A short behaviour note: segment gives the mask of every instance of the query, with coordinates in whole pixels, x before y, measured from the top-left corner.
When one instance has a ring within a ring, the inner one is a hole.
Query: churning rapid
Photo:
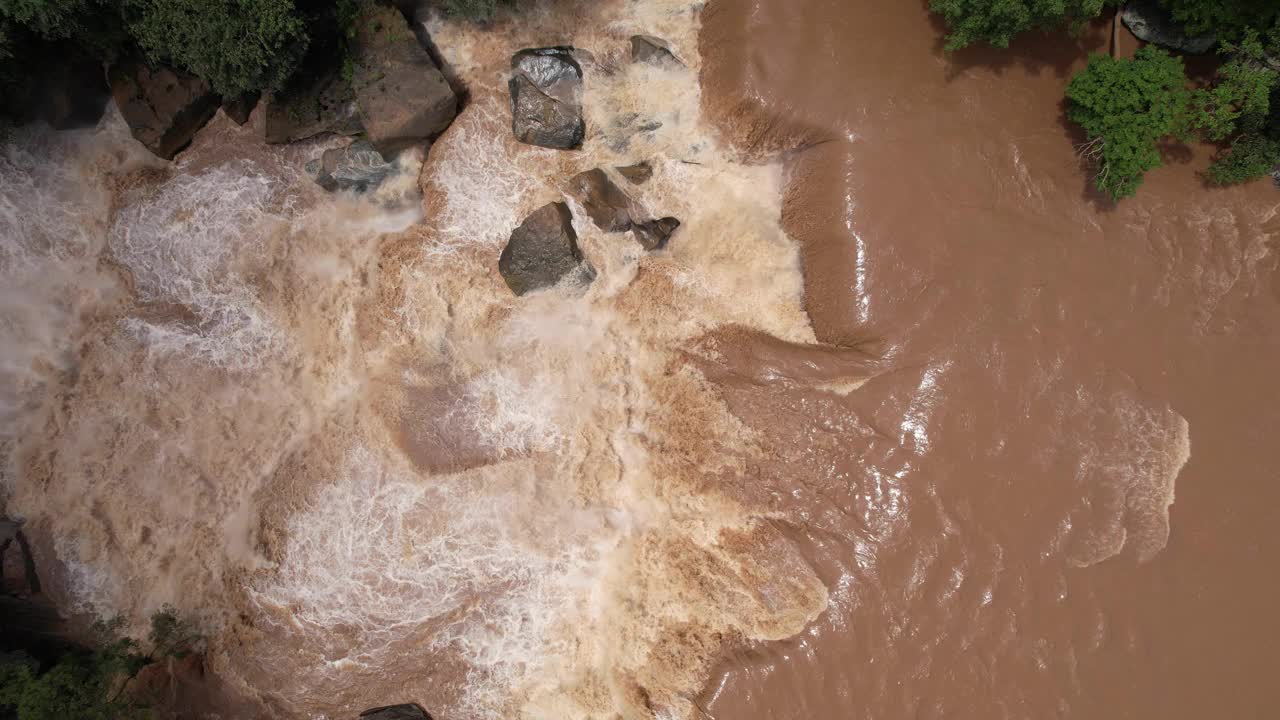
[[[157,161],[134,142],[114,110],[92,131],[19,130],[0,151],[0,441],[6,514],[24,516],[51,594],[86,617],[121,614],[138,626],[166,602],[197,619],[208,637],[206,709],[230,717],[342,718],[374,706],[418,701],[439,720],[673,718],[790,720],[835,718],[1258,717],[1274,705],[1269,658],[1280,631],[1275,615],[1280,408],[1273,366],[1280,348],[1280,194],[1262,184],[1227,191],[1202,188],[1188,163],[1153,172],[1137,198],[1111,209],[1086,192],[1057,103],[1068,72],[1101,35],[1016,46],[1009,55],[943,55],[924,3],[815,0],[528,1],[487,28],[435,18],[426,27],[445,64],[468,88],[466,108],[427,154],[401,158],[397,177],[370,196],[327,195],[302,170],[334,140],[263,146],[259,116],[242,129],[219,115],[173,165]],[[626,188],[650,214],[682,220],[665,251],[647,252],[628,235],[604,234],[568,199],[592,281],[514,297],[498,273],[498,253],[523,217],[565,194],[575,172],[650,162],[652,179]],[[506,85],[513,51],[553,44],[583,49],[586,141],[578,153],[534,148],[514,141]],[[627,39],[638,32],[667,39],[682,64],[632,64]]]

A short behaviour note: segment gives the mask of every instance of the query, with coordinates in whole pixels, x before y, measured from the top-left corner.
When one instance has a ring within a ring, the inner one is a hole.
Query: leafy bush
[[[80,648],[67,652],[42,670],[39,662],[21,651],[0,657],[0,710],[7,708],[20,720],[124,720],[145,717],[145,710],[124,693],[130,681],[147,665],[163,657],[178,657],[198,648],[202,640],[172,607],[167,606],[152,616],[148,640],[151,650],[144,654],[138,641],[119,637],[120,620],[95,625],[99,643],[92,649]]]
[[[1193,34],[1211,32],[1228,41],[1237,41],[1250,31],[1265,32],[1273,27],[1280,18],[1280,5],[1273,0],[1161,0],[1173,16],[1188,31]]]
[[[930,0],[930,9],[944,17],[950,29],[946,45],[946,50],[956,50],[979,42],[1005,49],[1014,36],[1031,29],[1049,29],[1067,24],[1078,24],[1098,16],[1105,5],[1115,4],[1117,0]]]
[[[1241,183],[1267,175],[1280,166],[1280,141],[1258,134],[1248,134],[1242,136],[1209,167],[1207,175],[1212,182],[1223,185]]]
[[[1190,92],[1187,88],[1182,60],[1152,46],[1145,46],[1131,59],[1118,59],[1098,54],[1092,55],[1086,68],[1071,80],[1066,93],[1069,102],[1068,117],[1085,130],[1090,141],[1085,152],[1100,162],[1095,180],[1097,187],[1115,200],[1134,194],[1145,172],[1161,165],[1158,143],[1167,136],[1185,137],[1190,129],[1188,113]]]
[[[235,96],[246,92],[277,89],[292,75],[306,52],[309,40],[306,26],[296,11],[292,0],[129,0],[126,7],[130,33],[153,61],[178,66],[208,81],[217,92],[226,96]]]
[[[498,0],[442,0],[441,6],[448,14],[460,16],[473,20],[486,21],[492,18],[497,6]]]

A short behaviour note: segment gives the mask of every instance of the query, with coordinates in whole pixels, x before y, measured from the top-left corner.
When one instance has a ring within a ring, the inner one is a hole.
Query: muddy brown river
[[[0,507],[25,522],[46,595],[78,626],[119,614],[136,634],[161,605],[172,604],[208,637],[204,656],[151,678],[184,717],[350,718],[366,707],[418,701],[438,720],[813,720],[933,718],[1262,718],[1274,715],[1280,503],[1280,267],[1280,193],[1268,182],[1221,190],[1198,179],[1212,148],[1173,148],[1135,196],[1115,207],[1091,190],[1060,101],[1069,76],[1112,37],[1107,24],[1073,37],[1025,37],[1007,51],[941,52],[943,29],[921,0],[527,0],[484,27],[428,15],[423,25],[469,103],[428,154],[402,158],[395,178],[371,196],[327,195],[301,169],[338,139],[264,146],[260,113],[242,129],[219,115],[172,165],[147,156],[112,110],[99,127],[73,133],[21,129],[0,147]],[[648,215],[682,220],[666,249],[648,253],[627,235],[601,232],[568,200],[592,282],[513,296],[496,267],[511,230],[540,205],[565,200],[568,177],[646,160],[653,179],[624,188]],[[562,44],[583,49],[586,140],[578,153],[531,148],[512,139],[506,83],[514,50]],[[680,63],[632,63],[628,39],[638,32],[665,38]]]
[[[1074,134],[1062,119],[1062,88],[1091,49],[1106,51],[1110,28],[1098,26],[1077,42],[1063,37],[1025,37],[1007,51],[940,52],[940,25],[921,2],[731,1],[710,3],[703,17],[704,81],[721,124],[749,152],[785,154],[788,182],[783,225],[802,248],[806,307],[821,341],[871,349],[890,366],[842,401],[745,387],[736,401],[769,417],[780,466],[812,468],[804,481],[770,487],[771,497],[834,596],[827,612],[793,640],[750,648],[726,660],[701,701],[714,718],[1182,718],[1270,716],[1280,695],[1270,677],[1280,625],[1276,617],[1280,446],[1273,440],[1280,421],[1275,363],[1280,346],[1280,276],[1277,271],[1280,195],[1267,181],[1228,190],[1205,188],[1195,173],[1207,163],[1206,148],[1175,152],[1134,197],[1115,208],[1091,190],[1073,155]],[[824,447],[820,459],[799,448]]]

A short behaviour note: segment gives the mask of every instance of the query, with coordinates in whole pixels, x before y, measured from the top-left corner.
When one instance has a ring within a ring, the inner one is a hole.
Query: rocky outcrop
[[[351,84],[361,120],[371,142],[384,155],[421,143],[445,130],[457,114],[457,98],[440,70],[419,42],[401,13],[390,7],[367,3],[357,23],[357,33],[352,46],[353,71]]]
[[[1176,23],[1169,12],[1156,0],[1129,0],[1123,8],[1121,18],[1125,25],[1140,39],[1171,49],[1194,54],[1208,53],[1217,43],[1217,37],[1211,33],[1199,35],[1188,35],[1180,25]]]
[[[266,107],[265,138],[268,143],[288,143],[326,133],[351,136],[360,133],[363,129],[351,85],[336,71],[330,73],[311,76],[301,73],[284,91],[274,94]]]
[[[631,37],[631,50],[633,62],[645,63],[661,67],[683,67],[684,65],[675,55],[669,43],[663,39],[647,35],[636,35]]]
[[[615,168],[626,180],[633,184],[638,185],[645,184],[652,176],[653,172],[651,164],[646,161],[628,166],[620,166]]]
[[[513,74],[509,82],[513,133],[520,142],[538,146],[559,149],[575,149],[580,147],[585,136],[585,122],[582,116],[581,98],[583,72],[569,47],[551,47],[521,50],[512,57]]]
[[[165,159],[172,159],[216,113],[221,101],[204,80],[171,68],[153,68],[140,61],[128,61],[112,66],[109,72],[109,82],[114,99],[133,136],[152,152]]]
[[[308,163],[306,169],[316,183],[329,192],[348,191],[362,193],[376,188],[394,173],[394,166],[387,162],[368,140],[359,139],[344,147],[328,149],[321,157]]]
[[[431,716],[420,706],[416,704],[401,704],[370,709],[363,712],[358,716],[362,720],[432,720]]]
[[[634,224],[632,230],[635,238],[645,250],[652,251],[664,249],[673,233],[678,229],[681,223],[676,217],[665,217]]]
[[[631,198],[609,179],[603,170],[597,168],[577,174],[570,179],[567,189],[569,195],[581,204],[597,227],[606,232],[624,232],[631,228],[636,210],[634,203]]]
[[[235,123],[242,126],[247,123],[260,98],[260,92],[248,92],[224,101],[222,105],[223,112]]]
[[[552,202],[540,208],[527,217],[513,232],[499,259],[499,270],[508,287],[517,295],[556,285],[565,277],[575,272],[588,282],[593,275],[589,268],[583,265],[583,259],[572,224],[572,217],[566,203]]]

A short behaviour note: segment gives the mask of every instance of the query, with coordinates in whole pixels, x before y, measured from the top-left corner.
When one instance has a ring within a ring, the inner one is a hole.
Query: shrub
[[[1099,167],[1095,180],[1097,187],[1115,200],[1134,194],[1145,172],[1161,165],[1158,143],[1167,136],[1185,138],[1190,128],[1188,109],[1190,100],[1182,60],[1152,46],[1147,46],[1138,51],[1134,59],[1118,59],[1098,54],[1092,55],[1086,68],[1073,77],[1067,89],[1068,117],[1084,129],[1089,139],[1085,152],[1098,161]]]
[[[1211,182],[1222,185],[1246,182],[1267,175],[1280,166],[1280,141],[1261,134],[1245,134],[1238,138],[1234,144],[1217,158],[1207,171],[1207,175]]]
[[[1114,4],[1117,0],[930,0],[930,9],[944,17],[950,29],[945,49],[956,50],[979,42],[1005,49],[1014,36],[1032,29],[1048,29],[1068,24],[1078,24],[1098,16],[1105,5]]]
[[[207,80],[216,91],[226,96],[235,96],[249,91],[272,90],[282,87],[298,66],[306,51],[309,40],[306,25],[296,11],[292,0],[128,0],[127,10],[129,31],[154,62],[173,64]]]
[[[95,624],[99,642],[94,649],[80,648],[67,652],[42,670],[39,662],[21,651],[0,657],[0,709],[9,708],[17,720],[124,720],[145,717],[145,710],[124,694],[129,682],[146,665],[162,657],[180,656],[199,647],[201,639],[172,607],[167,606],[152,616],[149,636],[150,652],[143,653],[138,642],[117,636],[121,621]]]
[[[448,14],[460,16],[473,20],[486,21],[492,18],[499,0],[442,0],[441,6]]]

